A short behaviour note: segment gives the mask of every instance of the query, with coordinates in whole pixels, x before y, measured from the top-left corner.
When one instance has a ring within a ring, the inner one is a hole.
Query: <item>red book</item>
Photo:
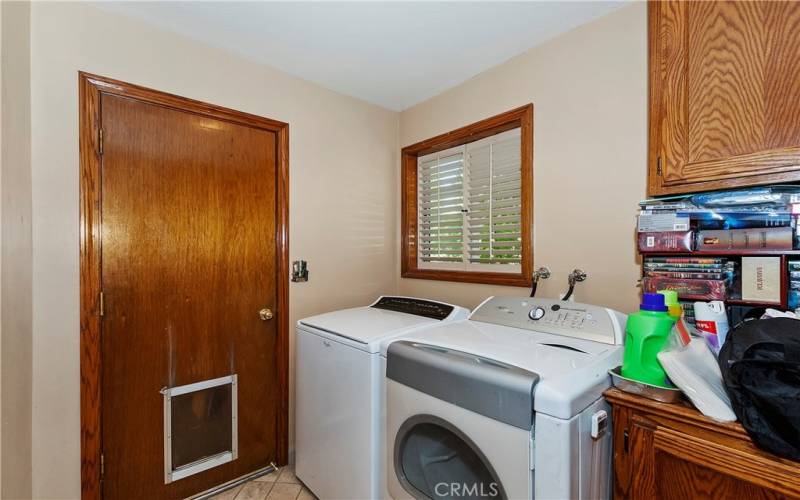
[[[693,231],[671,231],[669,232],[644,232],[638,233],[638,246],[640,251],[645,252],[685,252],[692,251]]]

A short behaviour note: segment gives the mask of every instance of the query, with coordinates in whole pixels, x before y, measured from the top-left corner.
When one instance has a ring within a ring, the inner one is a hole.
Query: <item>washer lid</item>
[[[534,411],[565,419],[571,418],[597,399],[610,384],[608,370],[621,364],[622,347],[608,344],[558,335],[469,320],[439,325],[385,341],[382,346],[382,352],[386,352],[392,343],[401,340],[464,352],[517,367],[538,375],[539,380],[534,389]]]
[[[388,347],[386,377],[390,379],[439,399],[499,421],[527,430],[533,425],[534,389],[539,380],[538,374],[518,367],[466,352],[416,342],[399,340]]]
[[[381,297],[371,306],[353,308],[340,310],[309,317],[298,321],[298,327],[369,352],[379,352],[381,340],[408,333],[419,329],[440,324],[444,321],[450,321],[466,318],[470,311],[459,307],[431,301],[401,297]],[[448,311],[441,320],[431,317],[442,311]]]

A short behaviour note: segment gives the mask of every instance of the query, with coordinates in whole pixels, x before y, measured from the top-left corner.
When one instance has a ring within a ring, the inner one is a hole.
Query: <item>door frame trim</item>
[[[99,137],[101,122],[100,98],[102,94],[115,95],[247,126],[275,132],[277,140],[276,179],[276,222],[277,298],[277,361],[279,393],[277,431],[277,464],[284,465],[288,459],[289,357],[289,304],[288,289],[289,265],[289,124],[282,122],[84,72],[78,72],[79,100],[80,226],[80,408],[81,456],[81,499],[101,499],[101,428],[101,370],[102,364],[100,303],[101,281],[101,238],[100,171]]]

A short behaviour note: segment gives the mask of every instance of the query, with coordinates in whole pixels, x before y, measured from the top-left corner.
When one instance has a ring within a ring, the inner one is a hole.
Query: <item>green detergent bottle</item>
[[[656,386],[667,387],[666,380],[666,375],[657,358],[657,354],[663,349],[675,321],[669,314],[664,295],[644,293],[639,313],[629,315],[626,326],[626,336],[622,369],[621,373],[623,377]]]

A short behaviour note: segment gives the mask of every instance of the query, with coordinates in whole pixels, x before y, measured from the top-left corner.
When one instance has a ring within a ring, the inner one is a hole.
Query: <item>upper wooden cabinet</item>
[[[708,2],[654,1],[649,3],[649,170],[648,195],[658,195],[800,180],[800,2],[758,2],[718,1]]]

